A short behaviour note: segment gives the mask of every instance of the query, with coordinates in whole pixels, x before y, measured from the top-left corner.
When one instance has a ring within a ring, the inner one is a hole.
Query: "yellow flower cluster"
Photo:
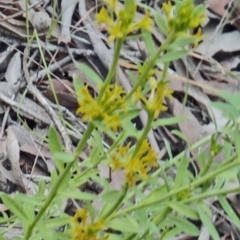
[[[72,227],[69,231],[72,237],[71,240],[106,240],[108,239],[108,235],[103,237],[99,237],[98,238],[97,233],[104,228],[104,221],[102,220],[98,220],[98,221],[94,223],[89,221],[90,217],[88,212],[86,208],[83,209],[79,208],[73,218],[71,219]]]
[[[149,80],[150,85],[151,89],[149,96],[147,98],[144,94],[139,86],[133,96],[133,101],[140,100],[142,100],[141,101],[148,112],[153,113],[155,119],[158,117],[161,111],[165,111],[168,109],[167,108],[164,104],[164,98],[168,98],[171,99],[172,97],[173,90],[169,89],[168,86],[167,82],[162,81],[158,81],[153,77],[152,76]]]
[[[105,7],[101,8],[100,12],[96,15],[96,19],[97,23],[105,23],[107,27],[106,28],[109,34],[109,41],[126,37],[129,33],[131,33],[140,29],[151,30],[153,23],[152,19],[150,17],[150,13],[146,12],[145,16],[140,20],[138,21],[134,21],[135,14],[137,5],[136,5],[134,0],[130,0],[126,1],[125,2],[124,8],[120,10],[118,6],[118,1],[116,0],[104,0],[104,2],[107,6],[109,11],[110,10],[114,13],[109,15],[109,14],[106,8]],[[116,17],[116,19],[113,18]],[[114,14],[115,16],[112,15]]]
[[[151,169],[152,167],[156,167],[158,166],[157,161],[157,156],[156,154],[149,144],[147,140],[144,140],[141,145],[139,149],[134,156],[131,155],[130,150],[130,142],[128,145],[124,146],[120,146],[114,153],[110,154],[110,161],[109,163],[113,170],[114,171],[118,170],[123,169],[125,174],[125,180],[129,187],[131,187],[138,181],[143,179],[147,179],[147,175]]]
[[[172,6],[171,1],[165,2],[162,7],[165,14],[167,18],[169,27],[170,29],[176,31],[174,32],[179,32],[187,30],[196,28],[206,21],[205,8],[203,5],[195,6],[193,2],[193,0],[185,0],[181,1],[177,1],[174,3],[176,3],[175,7]]]
[[[126,111],[126,104],[124,100],[125,90],[121,86],[114,84],[109,84],[106,90],[100,100],[98,101],[93,98],[90,93],[87,86],[82,87],[79,91],[79,96],[78,100],[79,106],[76,113],[78,114],[82,114],[83,116],[82,120],[92,122],[95,120],[104,122],[106,129],[112,129],[115,133],[122,124],[121,122],[119,114]]]

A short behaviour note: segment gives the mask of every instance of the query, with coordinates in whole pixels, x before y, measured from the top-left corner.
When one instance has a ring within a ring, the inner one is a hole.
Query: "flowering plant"
[[[173,91],[169,88],[167,73],[170,62],[179,58],[186,56],[193,45],[197,45],[203,38],[201,34],[201,25],[205,20],[205,7],[201,5],[195,6],[192,0],[184,0],[168,1],[162,4],[163,15],[152,9],[146,8],[144,17],[136,21],[136,10],[143,5],[134,0],[125,0],[123,7],[117,0],[104,0],[104,5],[96,15],[96,23],[105,25],[108,36],[108,40],[114,42],[114,54],[110,69],[104,81],[89,68],[85,66],[80,66],[89,77],[94,76],[92,80],[98,83],[98,92],[93,94],[90,87],[77,78],[73,79],[79,106],[76,113],[87,126],[86,130],[72,153],[66,152],[55,128],[50,126],[48,137],[50,150],[57,169],[51,172],[51,181],[47,185],[43,180],[39,184],[39,190],[35,196],[30,197],[17,194],[14,200],[8,196],[2,194],[2,201],[17,216],[11,219],[6,217],[7,221],[17,223],[22,222],[25,240],[34,239],[109,240],[167,239],[182,232],[195,236],[199,236],[199,228],[190,220],[205,221],[207,227],[212,227],[207,220],[209,212],[203,201],[206,197],[215,196],[226,193],[226,189],[210,188],[212,180],[221,173],[240,163],[232,161],[234,157],[229,157],[228,162],[211,171],[211,160],[222,150],[213,135],[211,157],[209,162],[202,161],[203,169],[198,175],[194,176],[188,169],[188,165],[191,161],[184,151],[172,159],[169,149],[170,162],[163,165],[147,137],[152,128],[163,124],[158,119],[161,113],[168,110],[166,99],[172,101]],[[114,78],[117,73],[119,57],[124,41],[134,34],[144,40],[150,56],[143,62],[138,64],[136,76],[129,74],[133,83],[130,90],[126,91]],[[112,190],[108,181],[99,177],[98,167],[100,163],[106,164],[113,172],[123,173],[123,179],[120,190]],[[153,17],[157,26],[166,36],[165,42],[155,49],[151,32],[154,24]],[[90,181],[94,181],[100,184],[103,189],[98,195],[78,190],[80,186]],[[75,205],[81,205],[72,217],[62,211],[62,202],[72,198]],[[142,111],[146,111],[147,119],[142,130],[138,130],[131,120],[137,116]],[[79,163],[79,157],[87,144],[90,149],[89,156]],[[165,170],[172,165],[177,167],[175,177],[166,175]],[[106,136],[111,139],[109,148],[104,148],[101,136]],[[160,61],[164,66],[160,77],[156,66]],[[101,209],[94,206],[96,202],[103,204]],[[167,119],[167,124],[179,122],[175,120]],[[193,30],[198,30],[195,36]]]

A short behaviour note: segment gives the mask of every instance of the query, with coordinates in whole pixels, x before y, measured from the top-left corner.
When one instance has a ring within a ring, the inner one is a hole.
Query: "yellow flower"
[[[105,23],[107,27],[107,31],[109,34],[109,41],[112,41],[116,39],[120,39],[124,38],[129,34],[133,32],[138,30],[143,29],[150,31],[153,25],[153,21],[150,17],[150,13],[148,11],[145,15],[141,20],[135,22],[134,19],[137,7],[137,6],[134,1],[129,2],[131,1],[129,0],[126,4],[126,1],[124,5],[124,9],[118,9],[118,5],[116,0],[105,0],[104,2],[106,3],[109,9],[115,13],[115,15],[111,17],[116,17],[116,19],[111,18],[108,13],[106,9],[107,8],[101,8],[100,12],[96,15],[96,19],[97,23]]]
[[[204,39],[204,35],[202,35],[202,29],[200,28],[198,28],[197,32],[194,36],[196,37],[196,41],[194,43],[194,48],[197,48],[200,41],[202,41]]]
[[[161,111],[166,111],[167,109],[163,102],[164,98],[166,98],[166,97],[170,99],[172,98],[172,95],[173,91],[167,87],[167,84],[162,81],[160,81],[159,83],[158,81],[157,87],[153,87],[151,90],[150,96],[146,105],[146,108],[151,112],[154,114],[154,119],[156,119],[159,115]],[[154,84],[151,85],[156,86],[156,84],[152,85]]]
[[[97,23],[105,23],[110,26],[113,26],[114,24],[114,22],[110,17],[106,9],[107,8],[102,7],[99,13],[97,14],[96,15],[96,19]]]
[[[79,90],[79,96],[81,96],[82,97],[78,98],[79,107],[76,112],[76,114],[83,114],[83,121],[91,121],[99,116],[99,108],[97,103],[93,97],[91,95],[88,90],[88,86],[86,85]]]
[[[171,1],[167,1],[169,2],[164,2],[162,6],[163,11],[167,17],[168,19],[170,15],[171,15],[173,7],[172,6]]]
[[[147,140],[144,140],[141,145],[137,152],[134,156],[130,156],[132,155],[130,149],[129,151],[130,143],[128,145],[124,146],[120,146],[116,151],[116,152],[110,154],[110,159],[109,164],[113,169],[113,171],[123,169],[125,174],[125,180],[129,187],[132,187],[137,181],[142,180],[147,178],[148,174],[152,167],[156,167],[158,166],[157,161],[157,156],[153,149],[150,146]]]
[[[154,24],[153,20],[150,17],[150,13],[148,10],[147,12],[142,19],[134,23],[130,24],[130,25],[127,30],[127,32],[128,34],[138,30],[141,29],[148,30],[146,31],[151,31]]]
[[[114,25],[107,27],[107,30],[109,34],[109,38],[108,39],[110,42],[116,40],[114,39],[118,39],[123,38],[124,34],[123,36],[122,27],[122,23],[120,22],[115,23]]]
[[[193,29],[201,25],[206,20],[205,15],[205,6],[201,5],[195,6],[193,2],[193,0],[184,0],[180,2],[176,2],[174,8],[169,0],[167,3],[163,3],[162,9],[166,17],[169,32],[173,30],[176,32],[174,33],[186,31]]]
[[[106,240],[108,239],[108,235],[105,236],[100,238],[97,235],[98,232],[104,228],[104,220],[100,219],[95,222],[91,222],[90,220],[89,213],[86,208],[80,209],[82,208],[78,209],[74,216],[70,221],[72,224],[72,226],[69,231],[72,236],[71,240]]]
[[[82,120],[85,121],[93,122],[94,120],[99,121],[103,121],[104,125],[105,125],[106,129],[111,129],[116,132],[120,128],[122,124],[120,118],[119,113],[126,113],[126,102],[124,101],[124,97],[126,94],[122,87],[115,84],[110,84],[107,88],[102,97],[99,101],[95,100],[90,94],[87,86],[82,87],[79,91],[78,98],[79,107],[76,112],[76,114],[83,114]]]
[[[108,7],[109,9],[114,10],[116,11],[117,7],[117,5],[118,1],[116,0],[104,0],[104,2]]]

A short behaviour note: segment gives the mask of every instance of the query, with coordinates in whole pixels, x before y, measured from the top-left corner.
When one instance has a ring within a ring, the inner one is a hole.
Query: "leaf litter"
[[[0,59],[1,63],[0,72],[0,109],[1,134],[0,145],[0,190],[13,195],[17,190],[30,195],[35,193],[38,188],[36,179],[49,177],[51,170],[55,167],[42,132],[46,132],[53,122],[57,125],[67,148],[74,149],[81,133],[87,128],[75,114],[77,106],[77,100],[73,90],[72,78],[76,75],[91,87],[97,93],[96,83],[90,79],[77,66],[79,62],[85,62],[99,75],[105,77],[112,61],[113,51],[113,46],[107,42],[104,32],[104,26],[98,26],[94,21],[94,14],[97,7],[93,1],[59,1],[56,10],[52,8],[52,1],[30,1],[28,17],[25,13],[26,6],[24,1],[10,1],[0,0]],[[208,7],[208,23],[203,27],[204,39],[197,48],[185,58],[175,61],[168,71],[168,76],[171,87],[175,92],[173,101],[168,103],[169,107],[168,117],[176,117],[183,116],[187,117],[187,121],[168,127],[158,127],[151,130],[148,140],[162,161],[169,158],[165,143],[167,141],[174,155],[184,150],[186,146],[181,138],[173,133],[175,129],[187,138],[188,143],[192,145],[204,137],[224,127],[227,121],[221,111],[211,105],[212,101],[218,97],[215,90],[227,90],[230,94],[239,93],[240,49],[239,41],[240,37],[239,31],[240,25],[237,15],[240,5],[237,0],[205,0]],[[127,90],[131,89],[131,81],[128,76],[127,72],[135,73],[136,65],[146,59],[148,53],[144,41],[129,40],[124,45],[119,62],[118,74],[121,85]],[[238,238],[240,231],[235,229],[233,224],[230,224],[223,213],[220,218],[217,211],[223,211],[216,198],[209,204],[217,207],[211,209],[213,214],[212,221],[219,233],[231,239]],[[62,124],[57,114],[58,108],[40,55],[42,50],[49,68],[57,98],[62,110],[64,119],[72,124],[77,132],[67,128],[66,134],[60,131]],[[111,182],[110,186],[114,190],[120,189],[123,180],[121,171],[113,174],[104,164],[99,167],[101,177]],[[164,36],[155,25],[152,31],[155,40],[154,45],[159,46],[164,40]],[[34,28],[41,43],[41,51],[37,42],[30,42],[28,54],[24,50],[27,44],[27,36],[33,37]],[[230,195],[228,199],[236,213],[240,213],[238,204],[240,195]],[[146,122],[146,113],[141,112],[136,122],[136,126],[140,129]],[[161,1],[142,1],[161,13]],[[211,239],[205,226],[198,226],[202,229],[199,239]],[[199,167],[197,156],[199,151],[195,150],[191,152],[197,166]],[[87,147],[81,157],[82,161],[90,156]],[[60,16],[56,25],[52,25],[51,16]],[[103,135],[105,149],[112,143]],[[96,183],[96,192],[101,195],[101,187]],[[179,235],[178,239],[194,239],[184,235]],[[221,153],[215,161],[222,161],[223,157]],[[101,208],[101,203],[94,201],[96,207]],[[27,19],[29,23],[29,32],[25,27]],[[46,38],[49,28],[52,28],[51,34]],[[8,209],[1,204],[1,212]],[[85,186],[82,191],[93,191]],[[162,67],[159,63],[158,67],[160,75]],[[140,10],[136,17],[142,17]],[[63,209],[68,205],[65,201]],[[209,145],[204,148],[209,151]],[[33,83],[34,87],[28,87]],[[27,86],[29,91],[26,93]]]

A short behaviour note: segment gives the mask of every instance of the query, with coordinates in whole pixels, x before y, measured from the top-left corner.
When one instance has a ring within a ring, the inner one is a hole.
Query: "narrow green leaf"
[[[178,130],[172,130],[171,133],[177,136],[183,140],[187,143],[190,144],[189,140]]]
[[[237,153],[238,159],[240,156],[240,134],[238,129],[237,129],[236,129],[233,134],[234,135],[235,147]],[[236,127],[238,128],[238,126]]]
[[[109,236],[108,240],[122,240],[122,236],[117,234],[109,234]],[[5,240],[5,239],[4,238],[4,240]]]
[[[146,31],[142,30],[143,35],[142,33],[143,39],[144,41],[148,51],[151,57],[152,56],[153,56],[155,52],[155,45],[152,35],[149,31]]]
[[[167,232],[162,239],[163,240],[168,240],[177,236],[182,233],[182,230],[181,229],[177,227],[174,227],[172,228],[168,231]]]
[[[55,168],[51,171],[51,183],[53,183],[57,181],[58,179],[58,174]]]
[[[179,51],[169,52],[167,53],[162,56],[158,59],[158,62],[165,63],[173,61],[184,57],[187,56],[187,55],[189,51],[187,50],[177,50]]]
[[[125,193],[124,189],[122,189],[117,192],[119,193],[116,193],[116,196],[114,201],[109,201],[109,199],[107,199],[104,204],[103,208],[101,210],[100,215],[99,213],[99,218],[103,218],[110,210],[111,209],[113,208],[117,201],[118,201],[124,198],[126,193]],[[103,197],[106,199],[106,195],[108,195],[110,198],[111,192],[112,191],[106,192],[105,198],[103,194]],[[112,192],[113,194],[115,193],[113,192]]]
[[[75,92],[78,97],[79,93],[78,93],[82,86],[83,87],[84,86],[83,82],[80,80],[76,74],[74,74],[73,77],[73,83]]]
[[[240,228],[240,222],[239,218],[236,214],[227,200],[226,197],[222,196],[219,196],[218,199],[222,207],[227,214],[228,217],[232,219],[231,220],[235,223],[238,228]]]
[[[20,194],[16,194],[14,198],[17,202],[23,202],[29,205],[36,206],[41,206],[44,199],[45,198],[44,195],[40,196],[34,195],[36,196],[31,196],[31,197],[27,195],[19,193]]]
[[[224,115],[232,119],[234,119],[238,117],[239,115],[239,110],[237,109],[233,106],[228,103],[218,102],[213,102],[211,105],[214,107],[219,109],[223,111]]]
[[[175,180],[174,189],[177,189],[182,186],[182,185],[185,181],[187,176],[186,172],[188,171],[187,168],[188,168],[189,160],[185,154],[184,154],[178,167],[177,174]]]
[[[138,233],[141,229],[139,225],[134,219],[129,216],[128,218],[124,217],[123,218],[113,219],[109,221],[106,222],[106,227],[108,227],[114,230],[121,231],[121,232]]]
[[[54,228],[63,226],[69,223],[70,219],[70,217],[68,216],[62,216],[60,217],[54,218],[43,221],[39,226],[39,230],[43,227],[47,229],[52,229]]]
[[[114,202],[121,197],[122,193],[121,191],[111,190],[109,191],[108,191],[102,194],[101,199],[103,199],[106,203],[113,202]]]
[[[164,140],[163,138],[164,142],[168,155],[168,156],[170,160],[173,159],[172,150],[172,148],[170,144],[168,139],[164,138]]]
[[[155,127],[153,128],[163,126],[168,126],[180,123],[181,122],[186,121],[188,118],[185,116],[178,116],[180,117],[175,117],[160,119],[153,122],[152,123],[152,127]]]
[[[204,225],[208,230],[210,234],[214,240],[220,240],[220,237],[215,227],[209,217],[206,213],[202,205],[203,204],[198,204],[198,210],[199,216],[201,220]]]
[[[229,91],[221,91],[220,90],[219,95],[227,101],[235,108],[239,110],[240,108],[239,104],[240,98],[240,94],[238,93],[233,94],[228,92]]]
[[[159,29],[166,35],[167,35],[167,23],[163,16],[157,11],[153,9],[151,9],[156,23]]]
[[[97,130],[94,130],[93,133],[92,133],[97,146],[96,146],[98,150],[99,154],[103,154],[104,153],[104,149],[103,142],[102,138]]]
[[[138,80],[137,76],[135,74],[134,75],[132,71],[128,70],[126,72],[128,76],[134,85],[135,84],[136,84]]]
[[[191,219],[198,220],[199,218],[198,213],[195,211],[189,206],[188,206],[185,204],[178,202],[169,202],[167,205],[181,215],[186,216],[186,217]]]
[[[182,36],[178,37],[175,41],[174,39],[174,42],[169,45],[169,48],[172,49],[176,49],[178,47],[182,47],[186,46],[190,44],[192,44],[196,41],[196,37],[192,36]]]
[[[145,202],[147,203],[149,201],[151,202],[156,200],[160,197],[158,196],[162,196],[167,193],[167,190],[166,185],[163,185],[159,187],[150,192],[150,193],[146,198]]]
[[[60,139],[59,135],[56,129],[51,125],[48,132],[49,146],[50,151],[52,155],[55,155],[53,154],[57,152],[61,152],[63,151],[63,147],[61,142]]]
[[[139,115],[140,111],[139,109],[129,109],[127,113],[121,112],[119,114],[120,120],[124,122],[130,121],[131,120],[135,118]]]
[[[169,220],[179,228],[185,233],[190,235],[193,236],[199,236],[199,229],[195,225],[184,218],[183,218],[176,216],[168,216],[168,220]]]
[[[64,190],[66,191],[59,191],[59,195],[60,195],[67,198],[71,198],[83,200],[95,200],[99,197],[97,195],[84,192],[79,191],[81,190],[75,189],[69,189],[68,191]]]
[[[98,86],[102,84],[103,82],[101,78],[96,72],[92,70],[93,69],[84,64],[80,63],[78,66],[83,73],[94,83]]]
[[[45,180],[41,179],[40,180],[38,184],[38,191],[36,195],[40,196],[44,196],[45,188],[46,190],[46,185]]]
[[[28,222],[29,220],[27,216],[20,205],[19,204],[19,203],[11,198],[6,194],[2,194],[1,196],[2,202],[3,200],[4,205],[8,207],[12,213],[16,215],[21,221]]]
[[[53,156],[53,158],[55,162],[59,161],[63,163],[69,163],[74,161],[75,160],[73,154],[66,153],[60,152],[55,152]]]

